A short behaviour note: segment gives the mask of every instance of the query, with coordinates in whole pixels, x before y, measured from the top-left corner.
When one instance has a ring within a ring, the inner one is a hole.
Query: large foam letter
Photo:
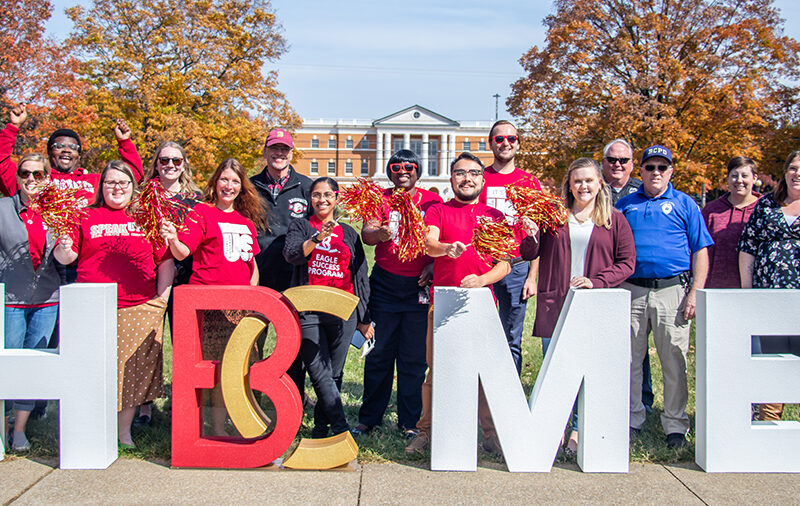
[[[751,355],[751,336],[792,335],[800,337],[800,290],[700,290],[697,298],[696,463],[707,472],[800,472],[800,423],[792,421],[766,422],[750,422],[750,403],[769,402],[800,403],[800,357],[791,354],[773,355]]]
[[[0,337],[0,399],[56,399],[60,401],[60,467],[64,469],[105,469],[117,459],[117,338],[117,290],[115,284],[74,284],[60,288],[60,350],[3,349],[4,339]],[[0,284],[0,300],[4,300],[4,287]],[[4,327],[0,314],[0,336]],[[2,458],[4,445],[0,445],[0,458]],[[4,404],[0,400],[0,411]]]
[[[564,428],[577,394],[579,403],[579,431],[578,464],[586,472],[628,472],[628,454],[630,334],[629,323],[630,294],[622,289],[587,290],[570,290],[555,329],[548,354],[543,362],[528,407],[490,291],[486,289],[436,288],[434,300],[434,360],[433,417],[431,470],[475,471],[476,465],[478,379],[483,386],[508,468],[511,472],[546,472],[551,469]]]
[[[302,401],[295,385],[286,374],[299,349],[301,335],[298,317],[290,302],[276,292],[265,287],[185,285],[175,288],[175,320],[173,340],[173,407],[172,430],[172,465],[179,467],[207,467],[252,468],[269,464],[286,451],[293,441],[302,420]],[[201,389],[212,389],[220,378],[219,361],[203,361],[200,341],[202,310],[248,310],[261,313],[274,325],[277,337],[275,348],[270,357],[251,366],[249,376],[250,386],[265,393],[273,403],[277,414],[274,429],[267,437],[253,441],[229,438],[210,439],[201,437]]]

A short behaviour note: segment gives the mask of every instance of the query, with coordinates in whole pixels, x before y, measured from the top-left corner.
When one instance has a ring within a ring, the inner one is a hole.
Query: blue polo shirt
[[[615,205],[625,216],[633,232],[636,251],[636,265],[632,278],[664,278],[673,276],[690,270],[692,253],[714,244],[699,208],[691,197],[677,190],[669,183],[666,192],[655,198],[648,197],[642,185],[637,191],[622,198]]]

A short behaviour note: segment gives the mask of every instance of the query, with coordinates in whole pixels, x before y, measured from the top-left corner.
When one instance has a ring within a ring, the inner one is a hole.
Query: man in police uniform
[[[673,171],[671,150],[656,144],[646,149],[642,157],[641,168],[642,184],[636,192],[620,199],[616,205],[626,217],[633,231],[637,256],[634,274],[621,286],[631,292],[631,338],[630,423],[632,436],[638,435],[645,420],[645,409],[641,400],[642,382],[642,361],[648,349],[648,336],[651,330],[662,367],[664,391],[664,409],[661,419],[668,447],[679,448],[686,444],[685,436],[689,429],[689,418],[685,410],[688,399],[687,369],[686,360],[689,343],[690,321],[695,315],[697,289],[703,289],[708,269],[708,247],[713,243],[698,207],[691,197],[674,189],[670,181]]]
[[[250,178],[268,210],[269,231],[260,231],[257,240],[261,251],[255,258],[259,273],[259,284],[281,292],[289,287],[294,267],[284,260],[283,251],[289,224],[293,219],[306,219],[311,211],[310,202],[310,188],[312,181],[309,177],[298,173],[290,164],[294,147],[293,140],[289,132],[279,127],[270,131],[266,140],[263,155],[267,163],[262,171]],[[301,397],[305,399],[304,392],[305,372],[299,354],[288,373],[298,388]]]
[[[621,138],[617,138],[608,143],[603,149],[602,170],[604,179],[611,191],[612,202],[613,206],[623,197],[636,192],[643,182],[631,176],[633,168],[633,149],[629,142]],[[643,362],[642,399],[647,413],[651,412],[654,398],[651,378],[649,354],[645,354]]]

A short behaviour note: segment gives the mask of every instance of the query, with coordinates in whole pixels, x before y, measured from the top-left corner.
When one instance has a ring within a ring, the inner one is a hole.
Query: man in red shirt
[[[462,153],[451,163],[450,180],[454,198],[446,203],[431,206],[424,217],[427,227],[425,242],[428,255],[434,258],[433,286],[453,286],[467,288],[477,288],[495,284],[511,271],[510,263],[503,261],[493,263],[493,259],[480,256],[470,244],[478,217],[485,216],[500,220],[504,214],[478,201],[484,186],[484,168],[481,160],[470,153]],[[423,413],[417,425],[419,433],[406,449],[407,454],[423,452],[430,446],[432,393],[433,307],[432,303],[428,313],[428,322],[426,342],[426,358],[428,366],[428,374],[422,388]],[[497,454],[501,453],[499,444],[484,397],[481,390],[479,402],[479,416],[484,435],[484,449]],[[476,336],[465,336],[465,338],[476,338]]]
[[[59,129],[51,134],[47,144],[47,152],[52,169],[51,178],[54,184],[61,188],[75,188],[80,190],[86,205],[93,203],[101,174],[88,172],[80,166],[82,147],[80,136],[71,129]],[[17,191],[16,176],[16,166],[11,157],[19,129],[27,118],[26,104],[19,104],[10,111],[10,121],[0,133],[0,190],[7,195],[12,195]],[[141,181],[143,174],[142,161],[134,144],[131,140],[131,130],[122,119],[117,119],[114,130],[117,141],[120,158],[130,166],[137,181]]]
[[[516,213],[506,197],[506,184],[516,184],[535,187],[541,191],[541,185],[535,177],[515,166],[515,157],[520,147],[520,141],[516,128],[508,121],[500,120],[493,125],[489,133],[489,144],[494,156],[493,164],[485,169],[485,187],[480,196],[480,202],[500,211],[511,221]],[[511,273],[493,286],[498,303],[500,316],[508,342],[518,373],[522,372],[521,343],[527,299],[536,293],[536,261],[530,263],[523,261],[517,248],[513,253]],[[518,244],[523,238],[521,230],[516,238]]]
[[[369,311],[375,326],[375,346],[364,362],[364,390],[358,425],[351,431],[355,435],[363,434],[382,423],[383,416],[390,400],[395,367],[397,371],[397,403],[398,427],[408,438],[418,434],[415,428],[422,412],[421,386],[425,378],[426,364],[426,333],[429,304],[429,286],[432,273],[433,261],[429,256],[422,254],[407,262],[400,261],[398,230],[400,215],[385,205],[382,223],[367,223],[362,230],[362,239],[366,245],[375,245],[375,262],[370,279]],[[422,167],[415,153],[406,149],[397,151],[389,160],[386,169],[394,188],[384,189],[384,196],[388,199],[396,189],[406,191],[423,216],[431,206],[442,203],[441,197],[432,192],[415,186],[422,172]]]

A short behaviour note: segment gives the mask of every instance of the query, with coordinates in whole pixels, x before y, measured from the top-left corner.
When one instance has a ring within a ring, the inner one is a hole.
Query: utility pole
[[[499,107],[498,109],[500,94],[496,94],[492,96],[495,98],[495,120],[496,122],[499,118]]]

